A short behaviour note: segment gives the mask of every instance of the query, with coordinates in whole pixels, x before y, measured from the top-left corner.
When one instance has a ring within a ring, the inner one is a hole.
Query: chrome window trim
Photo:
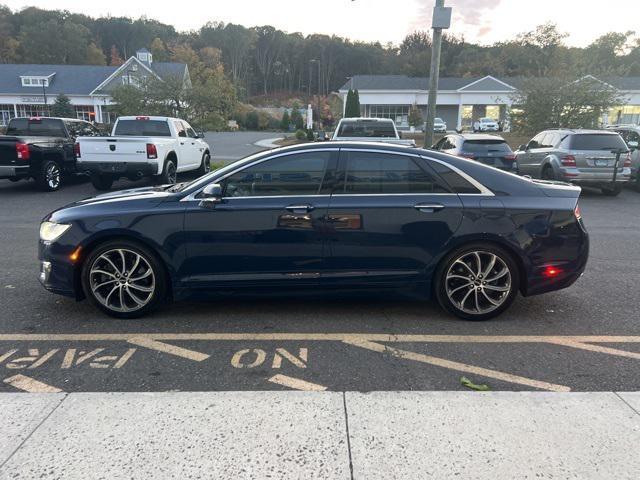
[[[332,148],[324,148],[309,150],[300,150],[277,153],[273,155],[266,156],[265,158],[259,159],[229,172],[215,180],[218,183],[224,180],[235,173],[267,161],[286,156],[294,155],[302,153],[329,152],[336,152],[341,149],[334,147]],[[313,196],[323,197],[329,195],[280,195],[278,196],[261,196],[239,197],[222,197],[225,198],[273,198],[304,197],[315,197]],[[207,182],[190,194],[182,198],[179,202],[194,201],[199,201],[201,200],[195,197],[211,182]]]
[[[470,183],[474,186],[480,190],[480,193],[459,193],[456,195],[471,196],[489,196],[494,197],[495,195],[492,191],[472,177],[453,165],[444,161],[423,155],[421,155],[421,158],[438,163],[452,170],[461,176]]]

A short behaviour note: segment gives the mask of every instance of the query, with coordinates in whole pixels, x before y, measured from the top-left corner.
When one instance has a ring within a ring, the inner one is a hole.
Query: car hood
[[[89,215],[114,213],[123,212],[130,209],[153,208],[167,199],[176,195],[165,191],[169,185],[164,186],[148,187],[129,189],[102,194],[72,203],[51,213],[43,219],[46,220],[61,222],[69,221]]]

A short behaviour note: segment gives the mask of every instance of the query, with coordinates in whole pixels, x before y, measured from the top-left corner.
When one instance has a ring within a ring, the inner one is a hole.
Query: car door
[[[545,133],[543,132],[537,135],[527,143],[524,151],[520,150],[517,154],[518,170],[522,174],[534,176],[537,170],[534,168],[535,162],[535,155]]]
[[[178,161],[177,170],[178,172],[192,169],[193,162],[191,146],[188,138],[187,137],[187,132],[181,120],[174,120],[173,122],[177,137]]]
[[[187,123],[183,121],[183,123],[187,136],[186,144],[188,145],[189,149],[189,164],[193,167],[197,167],[200,165],[204,151],[203,142],[199,140],[198,136],[193,128]]]
[[[275,155],[243,167],[219,180],[223,190],[223,197],[220,203],[208,208],[201,203],[197,197],[189,201],[185,214],[185,235],[187,259],[180,276],[185,284],[192,288],[230,285],[235,286],[264,285],[313,284],[319,281],[319,277],[324,268],[324,250],[326,236],[323,229],[323,222],[328,209],[331,183],[335,174],[338,149],[323,149],[310,152],[295,152]]]
[[[425,273],[432,265],[434,258],[440,253],[460,224],[462,217],[462,204],[457,194],[451,193],[430,169],[426,161],[418,155],[402,152],[342,149],[338,173],[327,216],[327,229],[329,249],[324,283],[343,285],[369,283],[398,285],[402,281],[408,282],[423,279]]]

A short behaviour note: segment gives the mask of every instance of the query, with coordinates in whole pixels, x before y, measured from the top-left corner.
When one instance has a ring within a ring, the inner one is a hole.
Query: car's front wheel
[[[457,249],[448,255],[441,263],[436,273],[435,293],[438,301],[444,309],[462,319],[479,321],[488,319],[498,316],[509,307],[517,295],[519,280],[519,272],[516,264],[510,254],[501,248],[490,244],[479,243]]]
[[[154,309],[164,300],[166,291],[166,277],[161,263],[151,251],[135,243],[124,240],[109,241],[93,250],[84,262],[81,275],[82,285],[85,295],[100,309],[109,315],[119,318],[135,318],[145,315]]]
[[[210,172],[211,167],[210,166],[211,158],[209,153],[205,153],[201,159],[201,163],[199,167],[196,172],[197,175],[200,176],[204,175]]]

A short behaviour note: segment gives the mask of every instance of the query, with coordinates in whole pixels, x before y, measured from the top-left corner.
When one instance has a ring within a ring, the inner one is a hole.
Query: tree
[[[86,55],[86,63],[92,65],[106,65],[106,57],[101,49],[96,46],[93,42],[88,45]]]
[[[160,38],[156,37],[152,42],[149,48],[153,56],[154,61],[164,62],[168,60],[169,56],[166,48],[164,42]]]
[[[422,115],[421,111],[414,102],[410,109],[408,117],[408,121],[409,125],[414,127],[418,127],[422,126],[424,121]]]
[[[155,112],[149,109],[146,95],[144,90],[131,85],[122,85],[115,88],[112,92],[112,98],[113,104],[109,107],[109,111],[114,113],[117,116],[144,115],[153,115]]]
[[[291,123],[295,125],[296,130],[299,130],[304,128],[304,120],[301,113],[300,112],[300,108],[298,104],[294,103],[292,107],[292,111],[290,119],[291,119]]]
[[[53,117],[71,118],[75,118],[75,112],[74,108],[71,104],[70,98],[63,94],[59,94],[56,98],[51,108],[51,113]]]
[[[285,110],[282,117],[280,124],[281,131],[282,130],[286,132],[289,131],[291,120],[289,115],[288,110]]]
[[[110,58],[109,65],[114,66],[118,66],[123,65],[124,61],[120,56],[119,52],[116,46],[114,45],[113,44],[110,50]]]
[[[348,118],[361,117],[360,108],[359,95],[358,90],[353,90],[349,89],[347,96],[345,109],[345,113],[344,117]]]
[[[514,130],[529,133],[538,132],[550,128],[596,128],[602,115],[614,106],[625,103],[618,90],[590,76],[586,76],[578,79],[565,77],[548,77],[531,79],[524,81],[517,93],[513,95],[511,100],[516,107],[511,116]]]

